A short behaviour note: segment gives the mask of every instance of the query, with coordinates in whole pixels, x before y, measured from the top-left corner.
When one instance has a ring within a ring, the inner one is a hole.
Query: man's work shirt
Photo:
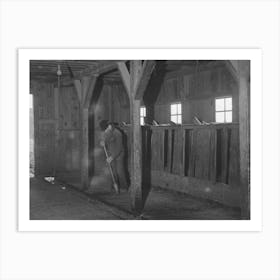
[[[107,131],[105,131],[103,135],[103,139],[105,143],[109,156],[110,156],[114,159],[112,160],[119,159],[124,155],[124,150],[123,143],[122,134],[119,130],[115,128],[115,129]]]

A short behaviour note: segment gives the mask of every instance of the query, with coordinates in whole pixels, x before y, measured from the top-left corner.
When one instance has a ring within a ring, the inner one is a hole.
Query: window
[[[182,124],[182,108],[181,103],[173,103],[173,105],[172,103],[170,107],[171,113],[170,117],[171,116],[170,120],[175,123],[178,124]]]
[[[215,103],[215,121],[219,123],[228,123],[232,122],[232,97],[227,97],[223,98],[216,98]]]
[[[144,125],[145,123],[144,119],[146,116],[146,107],[142,106],[141,108],[140,106],[140,125]]]

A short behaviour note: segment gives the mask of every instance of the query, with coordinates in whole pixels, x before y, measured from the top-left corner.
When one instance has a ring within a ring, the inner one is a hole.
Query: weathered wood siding
[[[238,91],[237,84],[234,80],[231,75],[225,67],[220,67],[215,69],[201,72],[197,74],[188,75],[183,73],[176,73],[176,76],[170,74],[165,77],[159,91],[154,107],[154,119],[162,124],[170,122],[170,103],[175,102],[182,102],[182,109],[183,113],[182,118],[184,124],[189,124],[193,123],[193,117],[196,116],[200,119],[210,123],[215,121],[215,97],[232,96],[233,100],[233,122],[238,122]],[[146,94],[154,94],[152,91]]]
[[[204,126],[191,125],[177,126],[169,126],[147,127],[142,127],[143,153],[143,166],[151,166],[151,181],[154,186],[160,186],[166,188],[212,199],[233,206],[239,206],[240,187],[239,184],[240,179],[239,162],[240,157],[239,152],[239,125],[235,123],[230,124],[224,124]],[[148,135],[147,130],[151,132],[151,147],[147,147],[148,139],[144,139]],[[123,129],[129,136],[129,126]]]
[[[222,125],[199,126],[166,127],[152,127],[152,163],[152,184],[209,198],[213,199],[232,206],[239,206],[239,167],[239,161],[240,157],[239,152],[239,128],[238,124],[220,124]],[[164,182],[163,178],[167,179]]]
[[[80,157],[81,153],[80,138],[81,129],[80,110],[80,106],[76,91],[75,91],[74,87],[61,87],[58,96],[58,128],[59,132],[58,147],[57,153],[58,155],[58,159],[56,167],[56,172],[73,172],[77,171],[77,175],[80,168]]]
[[[52,84],[40,83],[33,83],[32,88],[32,92],[34,96],[34,125],[35,143],[34,147],[35,155],[35,175],[63,177],[64,173],[79,177],[80,169],[80,126],[81,128],[79,102],[74,87],[61,87],[59,92],[54,88]]]
[[[238,124],[222,124],[220,125],[199,126],[165,127],[151,127],[152,133],[152,169],[180,175],[193,177],[214,182],[221,182],[230,185],[238,185],[239,177],[239,148]]]
[[[41,84],[33,83],[32,87],[34,110],[34,136],[35,170],[35,176],[51,176],[54,171],[54,164],[55,160],[54,156],[55,152],[55,127],[54,104],[54,97],[53,88],[50,84],[42,83]]]

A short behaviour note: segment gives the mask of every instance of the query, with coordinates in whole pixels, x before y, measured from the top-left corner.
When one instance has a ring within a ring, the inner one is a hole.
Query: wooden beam
[[[131,84],[130,75],[126,66],[124,62],[117,62],[117,66],[121,75],[122,80],[125,88],[129,96],[130,98],[131,96]]]
[[[87,94],[90,84],[90,82],[91,78],[88,76],[86,76],[82,78],[81,81],[81,93],[82,91],[81,98],[81,105],[85,104],[84,103],[85,98]]]
[[[143,98],[144,93],[146,89],[151,76],[156,64],[156,61],[152,60],[145,60],[141,70],[140,78],[137,84],[136,90],[135,99],[140,100]]]
[[[93,68],[89,67],[84,70],[75,73],[75,78],[81,78],[85,76],[101,75],[111,71],[119,69],[118,68],[117,62],[121,62],[125,63],[125,60],[116,60],[109,62],[105,62],[101,60],[100,61],[98,65],[98,66]]]
[[[231,74],[235,81],[237,82],[239,81],[238,70],[237,61],[231,60],[225,60],[225,65],[227,69]]]
[[[239,61],[237,60],[230,60],[230,62],[233,68],[236,72],[237,74],[239,70],[238,71],[239,67],[238,65]]]
[[[240,179],[241,209],[242,219],[250,219],[250,188],[249,179],[250,175],[249,172],[250,168],[249,163],[250,165],[250,61],[242,60],[238,62],[239,100],[239,134],[240,156]]]
[[[73,79],[74,86],[76,90],[78,97],[78,98],[81,104],[82,100],[82,88],[81,81],[77,79],[75,79],[74,81]]]
[[[137,213],[141,213],[143,208],[142,185],[142,137],[140,121],[140,100],[135,100],[136,90],[136,86],[139,81],[142,65],[141,60],[134,60],[130,62],[130,90],[129,94],[130,98],[130,106],[131,128],[131,137],[132,141],[131,146],[131,184],[130,188],[131,200],[132,207]]]
[[[97,76],[93,76],[91,77],[84,77],[82,80],[82,96],[83,96],[80,109],[81,115],[80,114],[81,122],[81,135],[80,139],[81,143],[81,181],[82,189],[88,189],[89,185],[89,110],[91,98],[96,84],[97,78]]]
[[[142,69],[142,64],[141,60],[130,60],[130,74],[124,62],[117,62],[118,68],[122,78],[124,85],[129,97],[130,103],[130,117],[131,127],[130,131],[131,147],[131,157],[130,161],[131,165],[131,178],[130,195],[132,208],[136,213],[140,214],[143,208],[142,183],[142,135],[140,121],[140,109],[141,101],[135,99],[137,87],[139,83],[140,78]]]
[[[90,78],[89,84],[86,91],[84,92],[83,107],[87,109],[90,107],[90,104],[94,90],[94,88],[95,88],[98,77],[99,76],[95,75]]]
[[[106,64],[101,64],[98,66],[98,70],[97,74],[100,75],[101,75],[114,70],[117,70],[118,68],[115,62],[113,62],[109,64],[107,63],[108,64],[104,63]]]
[[[89,155],[88,126],[89,109],[87,108],[81,108],[81,124],[82,122],[81,129],[81,138],[80,136],[81,142],[81,181],[82,189],[86,190],[89,186]]]

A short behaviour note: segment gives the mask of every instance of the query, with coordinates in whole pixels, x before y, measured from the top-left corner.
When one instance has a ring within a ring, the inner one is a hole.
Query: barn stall
[[[134,208],[143,208],[150,187],[159,187],[216,201],[227,205],[241,208],[243,217],[248,218],[249,212],[249,61],[50,61],[30,61],[31,92],[34,102],[34,130],[35,176],[43,177],[52,176],[83,191],[90,189],[94,192],[103,191],[110,182],[110,176],[103,176],[106,168],[105,158],[99,145],[100,130],[98,124],[100,120],[106,119],[119,124],[126,140],[127,154],[126,164],[131,183],[131,202]],[[231,120],[217,123],[216,99],[231,98]],[[173,117],[171,105],[180,106],[180,110]],[[141,108],[145,108],[145,116],[140,115]],[[141,126],[141,117],[145,119],[146,124]]]

